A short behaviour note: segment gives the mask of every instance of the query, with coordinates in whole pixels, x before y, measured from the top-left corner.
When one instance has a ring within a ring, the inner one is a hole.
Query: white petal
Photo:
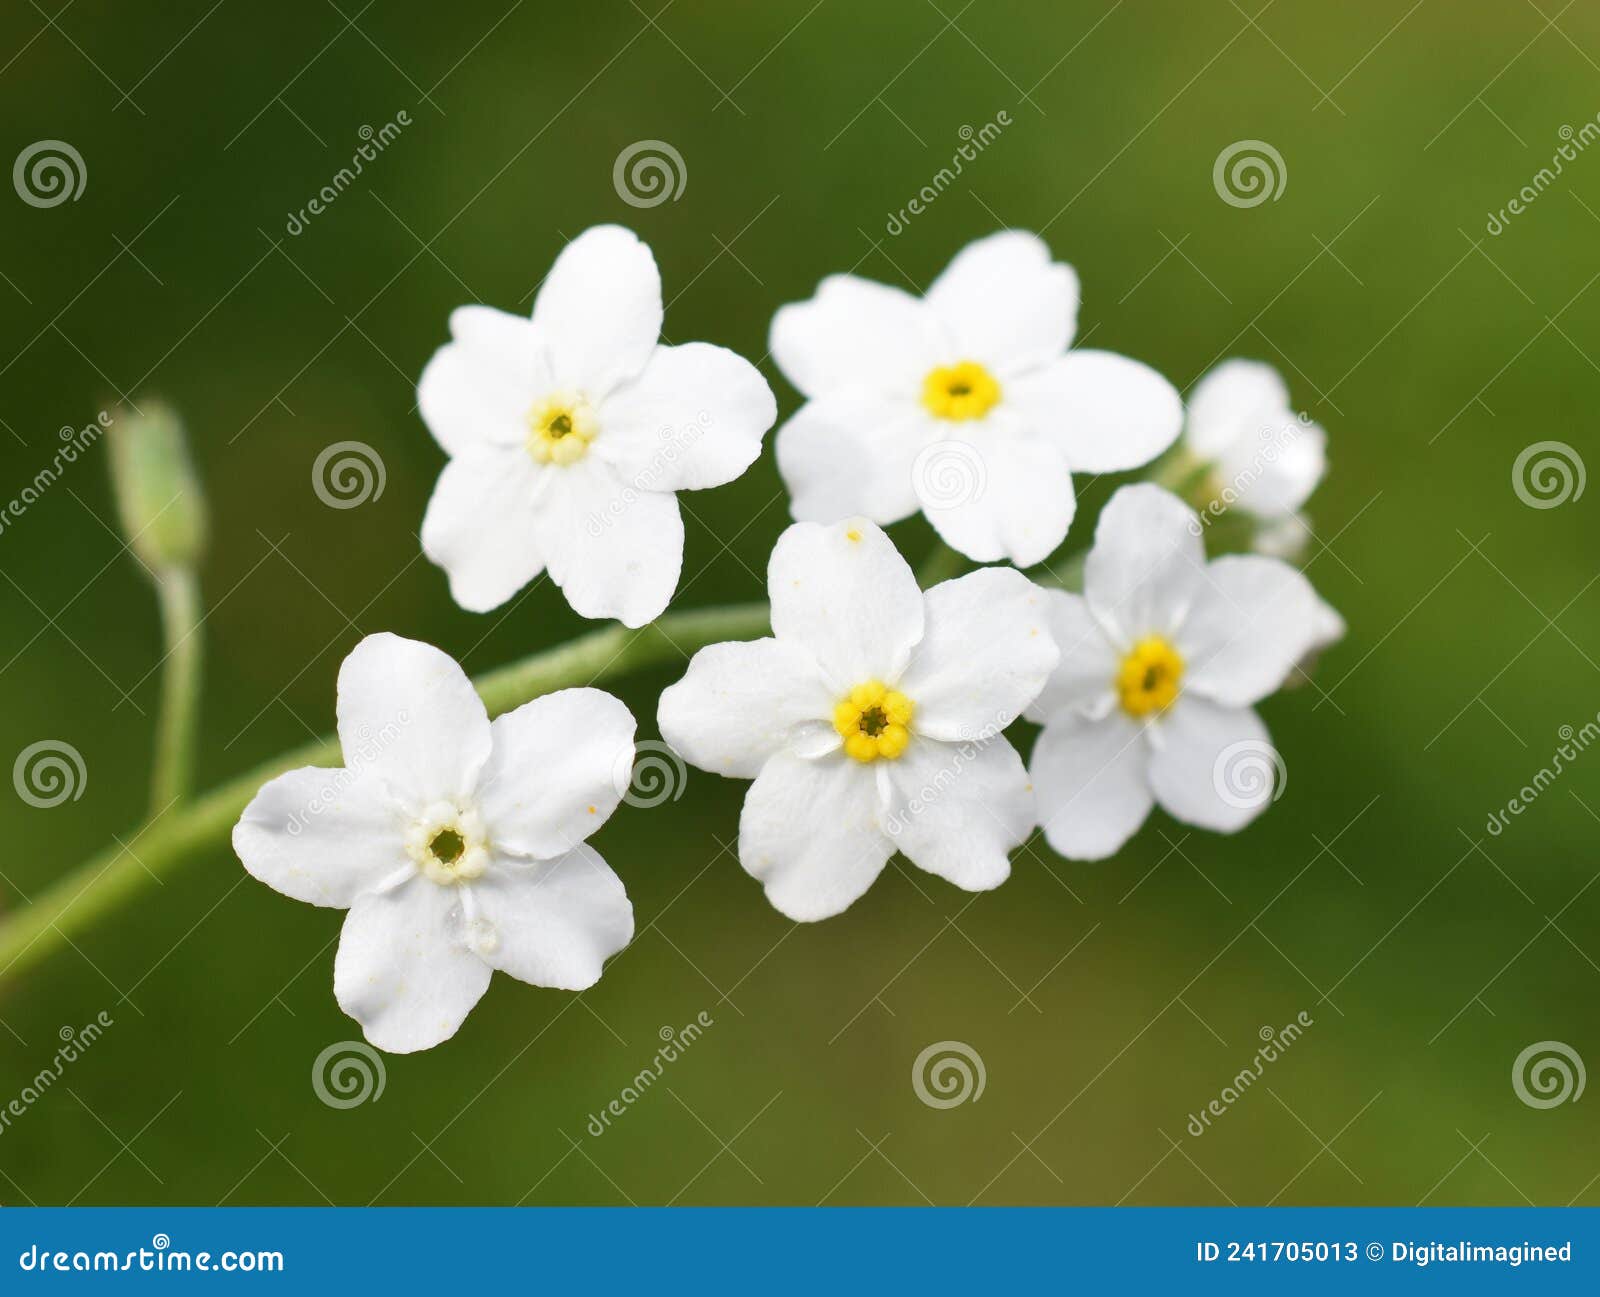
[[[1289,390],[1274,367],[1262,362],[1232,358],[1216,366],[1200,379],[1191,392],[1188,403],[1185,439],[1196,454],[1207,459],[1214,459],[1236,440],[1254,415],[1289,411]]]
[[[1223,500],[1264,518],[1291,516],[1305,503],[1323,477],[1326,465],[1326,433],[1318,425],[1302,422],[1291,411],[1266,412],[1248,422],[1237,437],[1218,453],[1212,470]]]
[[[844,394],[808,401],[780,429],[775,439],[778,467],[790,495],[792,516],[801,521],[831,522],[860,515],[884,526],[915,513],[919,507],[913,481],[913,464],[926,441],[929,421],[910,401],[894,401],[874,395]]]
[[[782,534],[770,558],[768,576],[772,628],[777,638],[808,651],[836,689],[842,691],[871,679],[896,680],[924,631],[924,600],[911,569],[879,527],[861,518],[833,524],[795,523]]]
[[[343,908],[408,866],[400,814],[375,776],[358,770],[307,767],[283,774],[265,784],[247,806],[232,833],[233,847],[248,873],[286,896],[318,905]]]
[[[334,967],[334,990],[341,1009],[361,1024],[367,1039],[377,1047],[397,1054],[427,1049],[453,1036],[489,985],[491,968],[467,949],[462,938],[456,889],[438,886],[420,876],[390,891],[357,897],[343,925]]]
[[[484,962],[531,985],[574,991],[584,990],[599,981],[605,960],[626,947],[634,933],[634,911],[620,879],[593,848],[581,844],[557,859],[535,863],[495,861],[482,878],[471,884],[472,901],[479,912],[468,929]]]
[[[988,738],[1009,726],[1039,693],[1059,657],[1049,624],[1049,607],[1045,593],[1013,568],[988,568],[933,586],[925,595],[926,630],[898,687],[914,702],[913,730],[919,735],[946,742]]]
[[[1078,277],[1071,266],[1052,262],[1048,247],[1037,235],[1009,229],[967,244],[929,288],[926,299],[956,340],[962,357],[979,361],[1001,377],[1058,358],[1065,351],[1075,331],[1080,295]]]
[[[1061,448],[1074,472],[1118,472],[1147,464],[1172,444],[1182,425],[1182,400],[1169,382],[1146,364],[1109,352],[1081,349],[1006,384],[1005,406]]]
[[[608,693],[595,688],[570,688],[539,697],[495,719],[491,725],[493,750],[480,778],[476,798],[495,850],[540,860],[552,859],[576,847],[611,816],[628,785],[634,754],[635,720],[625,705]]]
[[[771,637],[748,642],[725,642],[704,647],[695,653],[683,678],[661,694],[657,721],[663,738],[678,753],[698,768],[723,776],[753,779],[770,756],[788,747],[798,726],[829,719],[838,698],[824,681],[813,657],[800,647]]]
[[[919,398],[923,381],[932,368],[948,359],[950,342],[935,317],[920,300],[902,290],[843,273],[825,278],[811,300],[782,306],[773,317],[768,349],[786,378],[806,397],[817,398],[848,392]]]
[[[776,419],[776,403],[769,386],[752,364],[731,350],[696,341],[678,346],[657,346],[642,373],[607,396],[597,413],[600,430],[593,452],[610,461],[623,479],[639,490],[670,491],[715,487],[738,478],[759,456],[763,435]]]
[[[476,305],[457,308],[449,318],[453,341],[435,352],[418,382],[418,406],[422,417],[440,445],[453,455],[479,447],[520,445],[526,436],[526,414],[534,398],[551,384],[542,344],[530,320],[489,307]]]
[[[1090,608],[1120,648],[1125,649],[1146,634],[1170,635],[1186,616],[1202,584],[1205,561],[1198,518],[1179,498],[1154,485],[1136,484],[1118,489],[1102,512],[1085,568],[1085,593]]]
[[[413,810],[437,799],[461,797],[471,791],[490,752],[490,728],[484,704],[455,660],[433,646],[385,632],[365,637],[344,660],[339,673],[337,692],[337,728],[347,767],[371,769]]]
[[[568,244],[558,256],[536,297],[532,318],[534,326],[547,342],[552,375],[558,388],[576,388],[595,402],[644,368],[659,338],[663,315],[660,275],[650,249],[630,231],[614,224],[591,227]]]
[[[487,612],[504,603],[544,569],[535,527],[538,476],[542,470],[519,448],[502,453],[472,451],[451,459],[439,477],[424,518],[421,535],[424,553],[448,574],[452,598],[467,611]]]
[[[1029,763],[1041,827],[1052,849],[1071,860],[1099,860],[1111,856],[1141,827],[1154,802],[1147,775],[1149,747],[1138,725],[1118,709],[1097,720],[1070,712],[1061,713],[1041,731]]]
[[[558,469],[541,497],[536,526],[547,569],[575,611],[587,618],[615,618],[631,628],[653,621],[666,607],[676,589],[683,559],[684,529],[676,498],[672,493],[636,489],[623,483],[611,468],[591,453],[575,463]]]
[[[740,819],[739,854],[744,870],[763,883],[769,902],[796,922],[816,921],[840,913],[871,887],[894,849],[882,826],[875,778],[872,769],[841,754],[808,761],[785,751],[770,757],[747,794]]]
[[[924,514],[947,544],[977,562],[1006,559],[1022,568],[1045,560],[1065,539],[1076,505],[1071,475],[1062,452],[1042,438],[1021,436],[1007,429],[1000,420],[992,418],[969,437],[952,437],[928,447],[918,458],[913,479]]]
[[[1318,597],[1302,573],[1278,560],[1254,555],[1228,555],[1209,564],[1200,583],[1191,612],[1177,634],[1176,645],[1185,661],[1183,687],[1231,707],[1248,706],[1279,688],[1296,663],[1311,649],[1318,626]]]
[[[1186,693],[1158,721],[1151,732],[1150,782],[1160,806],[1176,818],[1195,826],[1221,832],[1235,832],[1255,818],[1282,787],[1273,769],[1281,764],[1265,727],[1252,709],[1225,707]]]
[[[1035,702],[1023,713],[1028,719],[1044,724],[1061,711],[1069,709],[1092,717],[1103,717],[1116,700],[1114,685],[1121,658],[1081,595],[1055,590],[1043,590],[1048,609],[1050,631],[1059,652],[1059,661]]]
[[[1007,879],[1010,872],[1009,852],[1026,840],[1033,826],[1035,808],[1031,782],[1018,754],[1003,736],[982,743],[948,743],[914,740],[899,759],[885,763],[893,792],[885,826],[894,845],[918,867],[970,891],[989,890]]]

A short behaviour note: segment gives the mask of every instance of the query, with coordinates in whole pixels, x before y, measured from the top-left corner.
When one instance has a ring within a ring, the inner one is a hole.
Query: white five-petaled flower
[[[1325,431],[1290,408],[1288,387],[1274,368],[1263,362],[1231,358],[1209,371],[1196,385],[1190,397],[1182,446],[1196,459],[1210,466],[1209,492],[1220,505],[1237,507],[1266,520],[1289,520],[1304,505],[1325,472]],[[1274,533],[1271,543],[1284,544],[1293,532],[1286,528]]]
[[[1147,365],[1101,350],[1068,349],[1076,328],[1080,284],[1071,266],[1052,262],[1044,241],[1029,233],[1007,230],[974,242],[961,251],[920,300],[900,289],[848,275],[828,276],[810,300],[780,308],[771,324],[770,349],[781,370],[808,400],[777,437],[777,455],[796,519],[827,522],[858,513],[886,525],[922,510],[947,544],[981,563],[1006,558],[1021,567],[1041,562],[1064,540],[1076,507],[1071,473],[1122,471],[1147,463],[1174,442],[1183,413],[1174,387]]]
[[[898,847],[914,864],[971,891],[995,887],[1009,875],[1009,854],[1032,830],[1033,800],[1022,761],[1000,732],[1037,696],[1057,658],[1043,593],[1014,569],[989,568],[920,591],[910,569],[881,529],[862,518],[831,525],[796,523],[780,537],[769,562],[772,638],[712,645],[694,655],[684,679],[663,692],[659,708],[660,733],[688,762],[713,773],[752,780],[738,830],[740,860],[778,910],[800,922],[837,915],[866,891]]]
[[[1282,562],[1255,555],[1221,557],[1207,564],[1194,513],[1175,496],[1153,485],[1120,488],[1102,513],[1085,567],[1083,596],[1049,591],[1052,630],[1061,650],[1061,663],[1027,715],[1044,724],[1030,762],[1042,829],[1051,845],[1069,859],[1102,859],[1112,854],[1141,826],[1155,802],[1183,822],[1218,831],[1235,832],[1259,814],[1280,787],[1279,759],[1252,705],[1278,688],[1307,653],[1334,630],[1323,614],[1329,613],[1302,574]]]
[[[675,492],[717,486],[737,478],[759,455],[763,435],[777,417],[773,394],[754,366],[729,350],[707,343],[658,346],[663,316],[660,276],[649,248],[621,226],[598,226],[575,238],[558,256],[534,303],[531,320],[484,306],[463,306],[450,315],[452,341],[435,352],[418,383],[418,407],[431,432],[450,457],[431,498],[422,527],[423,551],[448,573],[453,598],[472,612],[497,608],[542,571],[546,570],[578,614],[642,626],[663,612],[678,585],[685,537]]]
[[[618,877],[584,840],[610,816],[629,782],[635,722],[623,703],[598,689],[574,688],[541,697],[491,721],[462,668],[437,648],[385,633],[365,638],[346,658],[339,673],[337,714],[344,769],[301,768],[268,782],[247,807],[233,832],[233,846],[248,872],[287,896],[318,905],[348,909],[333,970],[336,999],[374,1045],[394,1053],[426,1049],[452,1036],[487,987],[494,969],[535,985],[579,991],[597,982],[604,961],[632,940],[632,907]]]

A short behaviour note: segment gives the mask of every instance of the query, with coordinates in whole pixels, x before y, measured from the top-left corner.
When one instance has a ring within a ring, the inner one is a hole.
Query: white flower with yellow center
[[[483,703],[458,665],[438,649],[388,633],[366,637],[345,660],[339,673],[337,716],[346,767],[296,769],[264,785],[232,832],[234,849],[249,873],[293,899],[348,910],[334,966],[335,998],[376,1047],[400,1053],[429,1048],[453,1035],[498,970],[535,985],[578,991],[596,983],[605,960],[628,944],[634,929],[632,907],[618,877],[584,840],[611,815],[629,781],[635,722],[623,703],[599,690],[574,687],[539,698],[489,722]]]
[[[916,865],[971,891],[993,888],[1009,876],[1009,854],[1032,830],[1033,801],[1025,768],[1002,732],[1039,692],[1057,659],[1043,593],[1014,569],[989,568],[920,591],[911,570],[879,527],[857,518],[829,526],[802,522],[787,529],[772,553],[768,573],[773,638],[711,645],[696,653],[683,680],[663,692],[658,712],[661,734],[688,762],[716,774],[754,780],[744,802],[739,834],[739,859],[778,910],[800,922],[837,915],[867,890],[897,848]]]
[[[1207,564],[1194,513],[1175,496],[1152,485],[1120,488],[1101,515],[1085,567],[1083,596],[1047,591],[1061,662],[1027,715],[1043,725],[1030,762],[1042,829],[1053,848],[1070,859],[1110,857],[1141,826],[1155,803],[1185,823],[1221,832],[1238,831],[1272,800],[1277,756],[1253,705],[1276,689],[1309,651],[1332,634],[1328,610],[1300,572],[1277,560],[1254,555],[1221,557]]]
[[[974,242],[960,252],[923,297],[850,275],[828,276],[810,300],[780,308],[771,324],[770,351],[787,378],[808,400],[777,435],[777,457],[797,519],[827,522],[858,513],[886,526],[921,510],[947,543],[972,559],[1030,566],[1048,557],[1064,540],[1075,509],[1072,472],[1108,473],[1140,467],[1168,448],[1179,432],[1183,407],[1168,381],[1141,363],[1108,352],[1069,348],[1076,327],[1080,287],[1072,267],[1053,262],[1042,239],[1020,231],[1005,231]]]
[[[1275,369],[1263,362],[1233,358],[1214,367],[1195,386],[1189,399],[1182,445],[1191,457],[1211,467],[1207,490],[1220,505],[1238,507],[1263,519],[1290,521],[1319,484],[1326,467],[1326,433],[1290,408],[1288,388]]]
[[[718,486],[736,478],[759,456],[763,436],[777,415],[772,393],[754,366],[731,351],[705,343],[658,346],[663,316],[660,276],[649,248],[621,226],[599,226],[583,233],[563,249],[538,293],[530,320],[484,306],[463,306],[450,315],[452,341],[435,352],[418,383],[421,416],[450,459],[439,479],[422,525],[423,551],[447,572],[455,601],[472,612],[494,609],[545,570],[580,615],[642,626],[663,612],[680,578],[685,533],[675,492]]]

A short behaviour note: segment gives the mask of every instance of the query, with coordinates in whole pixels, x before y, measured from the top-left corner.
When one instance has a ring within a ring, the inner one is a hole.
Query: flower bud
[[[151,569],[196,566],[204,551],[207,533],[207,511],[200,483],[190,458],[181,420],[169,406],[147,401],[143,413],[127,413],[117,420],[108,434],[112,482],[125,538],[137,557]]]

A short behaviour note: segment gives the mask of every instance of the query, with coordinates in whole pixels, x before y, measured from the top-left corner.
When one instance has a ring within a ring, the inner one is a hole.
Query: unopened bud
[[[142,413],[128,413],[117,419],[109,433],[111,475],[124,536],[138,558],[155,571],[171,567],[194,568],[204,552],[207,533],[207,512],[202,489],[190,457],[181,421],[171,408],[155,402],[147,402]]]

